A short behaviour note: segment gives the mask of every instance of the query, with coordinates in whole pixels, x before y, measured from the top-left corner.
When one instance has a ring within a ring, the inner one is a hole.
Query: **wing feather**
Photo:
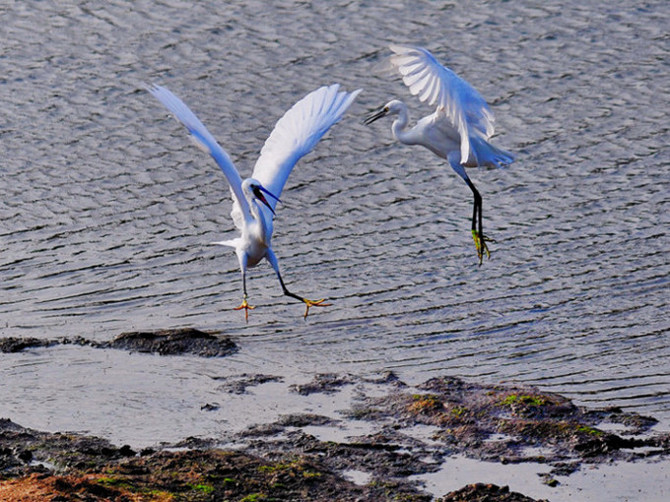
[[[339,84],[322,87],[312,92],[293,105],[276,124],[272,132],[266,141],[254,168],[252,176],[273,194],[279,197],[292,169],[299,159],[311,151],[324,134],[340,119],[359,93],[360,89],[353,92],[339,91]],[[277,201],[269,200],[274,209]]]
[[[443,113],[459,132],[461,139],[461,162],[465,163],[470,155],[470,135],[475,134],[487,139],[494,133],[494,117],[485,100],[469,83],[438,62],[428,50],[420,47],[396,45],[391,45],[390,48],[394,53],[389,60],[403,77],[403,81],[412,95],[416,95],[423,102],[433,105],[437,104],[438,113]]]
[[[189,131],[199,147],[211,155],[224,173],[230,186],[234,201],[233,216],[236,226],[240,226],[239,216],[250,214],[248,203],[242,192],[242,180],[232,161],[228,155],[194,113],[175,95],[167,88],[155,84],[151,86],[145,85],[146,89],[166,107]],[[236,210],[241,211],[241,214],[235,214]]]

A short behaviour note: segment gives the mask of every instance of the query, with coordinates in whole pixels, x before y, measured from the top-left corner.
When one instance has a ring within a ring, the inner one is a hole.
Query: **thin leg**
[[[468,177],[464,178],[466,183],[470,188],[474,196],[472,230],[473,239],[476,247],[480,265],[482,264],[484,254],[486,254],[487,258],[490,258],[490,252],[486,243],[491,241],[483,234],[482,201],[482,197],[474,185]]]
[[[463,165],[459,163],[460,153],[453,155],[449,155],[448,159],[452,167],[462,178],[471,190],[474,197],[472,223],[472,234],[475,244],[480,265],[482,264],[484,254],[490,259],[490,252],[486,242],[493,242],[483,234],[483,221],[482,212],[483,202],[480,194],[468,176]]]
[[[254,309],[255,307],[249,305],[247,301],[246,276],[246,257],[242,257],[239,259],[243,285],[243,300],[240,306],[234,308],[234,310],[240,310],[244,309],[245,313],[245,322],[249,323],[248,322],[248,311]]]
[[[306,307],[304,318],[308,316],[310,307],[324,307],[332,305],[325,302],[325,299],[314,300],[310,300],[293,293],[286,287],[280,273],[277,259],[271,248],[269,248],[266,255],[268,260],[275,271],[283,291],[284,295],[288,296],[305,303]]]

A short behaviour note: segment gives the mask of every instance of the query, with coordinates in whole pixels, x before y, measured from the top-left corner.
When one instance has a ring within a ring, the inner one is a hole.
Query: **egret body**
[[[472,234],[481,266],[484,254],[490,257],[487,241],[491,241],[483,234],[482,213],[482,197],[466,172],[465,167],[486,166],[502,167],[513,162],[515,156],[488,143],[494,131],[494,117],[486,102],[472,86],[449,69],[440,64],[428,50],[420,47],[391,45],[390,49],[394,52],[390,59],[391,64],[402,76],[412,95],[417,95],[421,101],[436,106],[435,112],[420,119],[414,127],[408,129],[409,115],[407,106],[401,101],[393,99],[369,115],[365,122],[369,124],[387,115],[395,116],[391,129],[395,140],[408,145],[422,145],[438,156],[446,160],[472,191],[474,198],[472,222]]]
[[[232,193],[233,205],[231,216],[241,235],[233,239],[214,243],[234,248],[238,259],[241,272],[243,289],[243,302],[235,310],[243,310],[248,321],[248,310],[255,308],[248,304],[246,281],[247,269],[257,265],[264,257],[274,269],[284,294],[300,301],[306,305],[305,318],[311,306],[328,306],[324,299],[310,300],[288,290],[281,276],[277,258],[271,245],[276,204],[290,173],[297,161],[311,150],[332,125],[340,119],[361,90],[350,93],[339,90],[339,84],[318,88],[300,100],[283,115],[266,141],[253,170],[252,177],[243,181],[229,156],[192,111],[176,96],[166,88],[157,85],[147,86],[147,90],[163,104],[189,131],[198,145],[212,156],[227,178]]]

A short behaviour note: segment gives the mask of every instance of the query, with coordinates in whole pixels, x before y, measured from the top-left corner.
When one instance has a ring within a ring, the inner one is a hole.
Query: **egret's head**
[[[260,182],[252,178],[249,178],[244,181],[242,185],[242,189],[252,197],[258,200],[268,207],[273,214],[275,214],[274,210],[266,198],[264,194],[269,196],[278,202],[281,202],[279,198],[262,186]]]
[[[402,103],[398,100],[391,100],[380,108],[372,111],[366,118],[364,122],[367,126],[368,125],[383,117],[400,113],[402,107]]]

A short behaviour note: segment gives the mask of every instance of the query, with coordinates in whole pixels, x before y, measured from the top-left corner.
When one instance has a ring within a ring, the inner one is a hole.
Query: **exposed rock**
[[[96,348],[110,348],[126,350],[133,352],[154,353],[162,355],[168,355],[191,354],[203,357],[218,357],[230,355],[238,350],[237,346],[230,338],[215,335],[190,328],[140,332],[132,332],[122,333],[109,342],[97,342],[81,337],[62,337],[55,339],[43,340],[35,338],[18,338],[10,337],[0,339],[0,351],[5,353],[18,352],[27,348],[51,347],[58,344],[88,346]]]
[[[308,395],[314,393],[333,393],[338,391],[341,386],[353,383],[353,379],[347,375],[341,375],[330,373],[323,374],[317,374],[310,383],[299,385],[291,385],[289,389],[301,395]]]
[[[19,352],[27,348],[32,348],[47,347],[58,343],[57,341],[49,340],[43,340],[31,337],[25,338],[8,337],[0,339],[0,352],[5,353],[14,353]]]
[[[253,375],[247,374],[243,374],[236,378],[234,377],[215,377],[215,380],[226,380],[220,387],[220,389],[232,394],[243,394],[247,393],[247,388],[263,384],[269,382],[279,382],[284,381],[282,377],[270,375],[259,374]]]
[[[437,502],[533,502],[536,500],[516,492],[510,492],[507,486],[500,487],[493,484],[476,483],[467,486],[457,491],[451,493],[437,500]],[[539,502],[548,502],[546,501],[536,501]]]
[[[618,460],[631,461],[652,456],[666,459],[670,452],[670,434],[648,432],[655,420],[617,409],[587,410],[558,395],[523,386],[480,385],[451,377],[433,378],[413,389],[393,377],[374,382],[388,392],[380,395],[378,386],[370,397],[364,391],[372,380],[327,374],[293,390],[309,395],[314,392],[335,393],[344,385],[358,385],[353,409],[342,413],[343,420],[311,413],[285,414],[273,423],[259,424],[240,433],[222,433],[218,438],[188,438],[177,444],[136,452],[128,446],[117,447],[103,439],[63,433],[50,434],[25,428],[6,419],[0,419],[0,500],[7,501],[164,501],[255,500],[366,501],[433,501],[411,477],[441,470],[447,457],[456,453],[472,458],[501,462],[537,462],[551,465],[554,469],[540,477],[549,488],[560,484],[554,476],[569,476],[584,463],[595,464]],[[119,345],[128,350],[187,351],[191,337],[197,351],[212,340],[213,335],[160,333],[121,335]],[[441,502],[487,501],[498,502],[533,502],[529,497],[495,485],[478,483],[443,496]],[[339,441],[322,441],[301,429],[313,425],[340,427],[348,421],[371,421],[376,432]],[[621,424],[627,427],[624,437],[598,429],[598,423]],[[346,479],[344,472],[362,472],[370,477],[363,486]],[[243,375],[242,382],[275,381],[268,377]],[[423,427],[430,432],[430,439],[411,433]],[[233,450],[220,449],[222,443],[235,445]],[[161,345],[175,340],[176,349]],[[526,453],[537,449],[544,453]]]
[[[189,328],[183,329],[163,330],[148,332],[129,332],[120,334],[106,345],[112,348],[128,350],[135,352],[148,352],[163,355],[193,354],[203,357],[227,356],[237,351],[237,347],[232,340]]]

